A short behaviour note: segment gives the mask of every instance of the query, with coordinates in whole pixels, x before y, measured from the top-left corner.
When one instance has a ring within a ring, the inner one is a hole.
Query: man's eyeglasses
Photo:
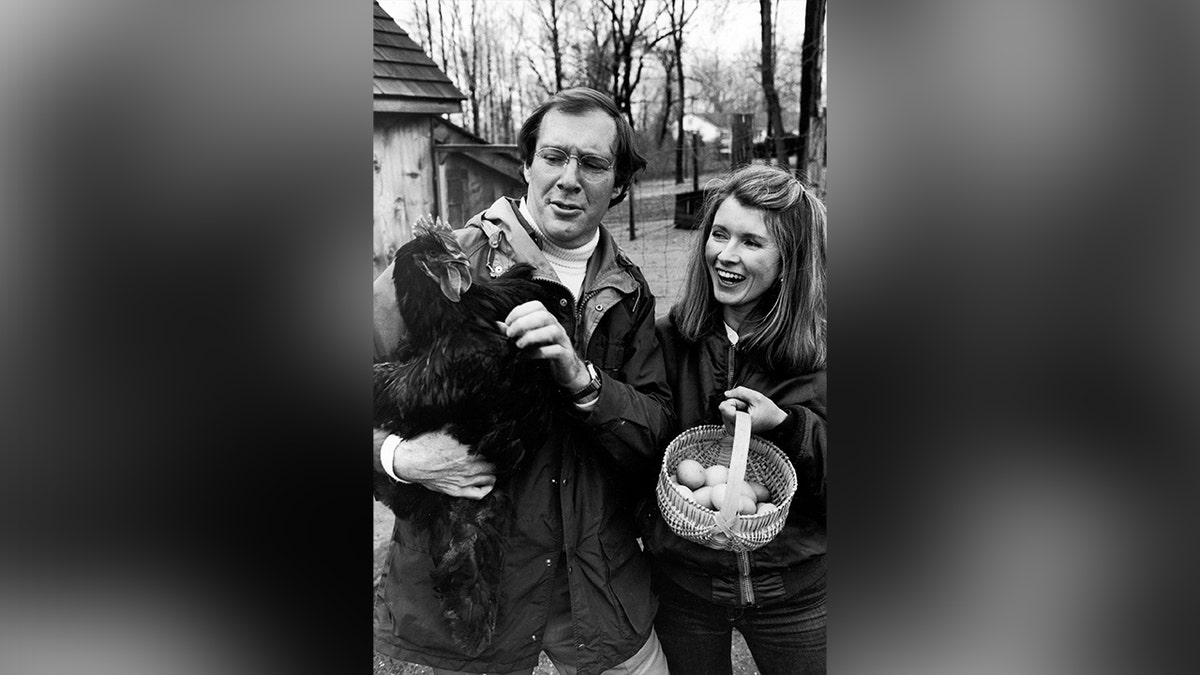
[[[582,155],[570,154],[557,147],[544,147],[533,154],[548,166],[556,169],[564,167],[572,157],[578,160],[579,169],[583,174],[594,177],[602,176],[612,169],[613,161],[597,155],[588,154]]]

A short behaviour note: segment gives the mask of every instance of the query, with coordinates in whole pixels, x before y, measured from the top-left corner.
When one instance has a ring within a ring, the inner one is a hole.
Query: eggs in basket
[[[670,478],[674,488],[684,497],[701,507],[719,512],[725,505],[727,499],[737,499],[737,514],[742,515],[762,515],[777,510],[769,489],[760,483],[748,480],[743,482],[737,495],[730,494],[727,488],[729,467],[719,464],[706,467],[700,462],[693,459],[685,459],[680,461],[674,474]]]

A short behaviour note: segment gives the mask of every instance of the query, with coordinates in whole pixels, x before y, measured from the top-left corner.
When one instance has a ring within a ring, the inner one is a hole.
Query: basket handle
[[[751,432],[751,419],[749,413],[738,410],[735,414],[735,424],[733,444],[724,503],[720,512],[720,518],[729,530],[733,530],[737,522],[738,510],[748,455]]]

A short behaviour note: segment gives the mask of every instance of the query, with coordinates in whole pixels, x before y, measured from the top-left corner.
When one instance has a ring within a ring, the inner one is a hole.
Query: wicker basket
[[[757,549],[772,540],[781,530],[786,520],[791,501],[797,489],[797,477],[792,463],[776,445],[750,434],[750,419],[746,412],[738,412],[735,436],[731,445],[723,426],[715,425],[697,426],[682,433],[671,442],[666,450],[656,489],[657,503],[668,526],[678,536],[714,549],[741,552]],[[726,509],[720,512],[702,506],[679,493],[671,480],[680,462],[686,459],[694,459],[706,466],[720,464],[730,466],[727,494],[737,494],[743,481],[751,480],[762,484],[771,492],[771,500],[778,510],[759,515],[736,515],[736,499],[727,499]]]

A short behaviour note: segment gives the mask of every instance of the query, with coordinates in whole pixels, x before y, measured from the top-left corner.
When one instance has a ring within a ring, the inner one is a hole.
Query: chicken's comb
[[[436,235],[445,233],[448,234],[453,231],[439,216],[435,218],[431,213],[418,217],[414,225],[414,234],[418,234],[427,233]]]

